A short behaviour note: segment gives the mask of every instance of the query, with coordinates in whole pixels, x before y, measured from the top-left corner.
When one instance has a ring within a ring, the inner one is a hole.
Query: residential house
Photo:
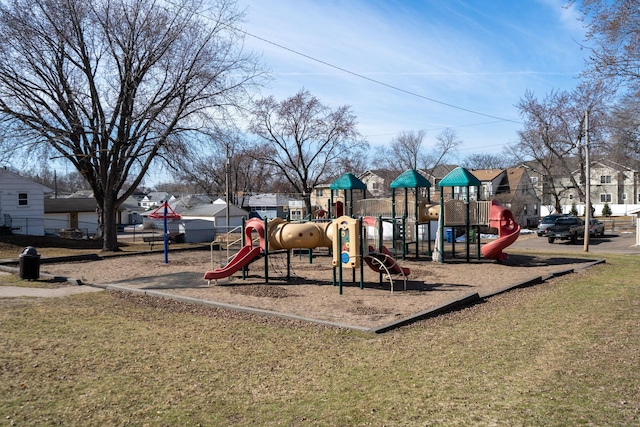
[[[45,234],[44,215],[44,202],[45,194],[53,192],[53,190],[47,187],[32,181],[6,169],[0,169],[0,231],[7,233],[41,236]]]
[[[69,197],[67,198],[48,198],[44,200],[44,211],[45,231],[49,234],[56,234],[65,237],[82,237],[95,235],[98,229],[99,221],[97,209],[97,200],[93,197]],[[134,224],[142,222],[142,218],[139,214],[139,208],[135,199],[131,199],[126,201],[120,205],[116,213],[116,223],[122,225]]]
[[[475,194],[478,190],[474,188],[470,188],[470,198],[477,200],[490,200],[496,198],[497,195],[510,192],[506,169],[483,169],[481,170],[474,170],[470,171],[481,183],[479,190],[479,194]]]
[[[228,209],[225,201],[221,199],[211,202],[207,202],[206,197],[189,195],[175,200],[169,204],[171,210],[180,215],[180,218],[167,220],[167,232],[172,233],[182,233],[184,242],[191,243],[211,242],[215,239],[217,234],[224,233],[241,227],[244,219],[250,216],[248,212],[230,204]],[[162,217],[158,219],[148,219],[145,223],[151,223],[153,229],[163,229],[165,221]],[[227,227],[227,217],[229,221]]]
[[[430,190],[431,192],[431,200],[439,200],[440,196],[440,188],[438,185],[440,181],[452,171],[458,167],[457,165],[447,164],[448,165],[439,165],[434,168],[427,170],[420,170],[420,173],[424,176],[431,182],[432,186]]]
[[[95,198],[92,197],[88,198],[63,198],[45,199],[44,204],[45,227],[47,234],[56,234],[66,237],[79,237],[95,235],[97,233],[98,225],[97,202]]]
[[[367,198],[386,198],[391,196],[390,183],[397,177],[394,171],[383,169],[378,169],[376,170],[368,170],[358,177],[367,187],[368,194]]]
[[[263,218],[273,218],[277,217],[284,218],[288,218],[293,220],[297,219],[301,219],[305,217],[304,201],[281,194],[273,193],[265,193],[263,194],[253,195],[249,197],[249,210],[256,213]]]
[[[532,227],[538,224],[540,217],[540,200],[536,193],[534,186],[528,174],[528,169],[522,166],[506,169],[509,191],[498,194],[496,198],[499,202],[511,210],[517,223],[525,227]]]
[[[310,200],[312,208],[315,212],[328,211],[331,198],[330,184],[319,184],[314,187],[311,193]]]
[[[612,210],[613,215],[627,215],[629,211],[640,205],[640,195],[638,189],[640,183],[639,172],[603,157],[590,163],[590,199],[596,215],[600,213],[606,202]],[[579,191],[573,186],[568,178],[563,179],[568,190],[562,199],[562,203],[566,208],[566,213],[575,205],[581,215],[583,214],[584,200],[580,200]],[[584,186],[583,170],[577,169],[573,171],[574,180]]]
[[[166,192],[150,192],[143,197],[140,201],[140,207],[145,208],[143,209],[149,210],[154,209],[162,205],[165,201],[169,202],[171,199],[171,195]]]

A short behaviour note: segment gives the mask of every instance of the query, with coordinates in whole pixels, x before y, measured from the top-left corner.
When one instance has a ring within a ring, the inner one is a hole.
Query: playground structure
[[[438,204],[430,202],[429,183],[421,182],[415,171],[402,174],[392,185],[393,191],[391,199],[366,199],[366,195],[360,200],[354,200],[353,189],[363,190],[367,188],[351,174],[347,174],[337,181],[340,185],[332,186],[332,198],[334,190],[345,190],[345,206],[350,214],[327,220],[290,222],[280,218],[268,219],[253,218],[245,222],[243,230],[243,244],[239,251],[223,267],[213,268],[205,273],[204,278],[208,282],[228,277],[241,270],[244,276],[247,266],[258,259],[265,257],[265,282],[269,280],[269,255],[279,252],[287,253],[287,281],[289,276],[291,249],[308,249],[311,263],[311,250],[318,248],[328,248],[332,256],[333,284],[339,284],[342,293],[342,268],[352,269],[354,283],[356,270],[360,268],[360,287],[363,288],[363,268],[365,264],[380,274],[380,281],[389,280],[392,293],[394,288],[393,276],[403,278],[405,286],[409,270],[400,266],[396,260],[400,255],[404,260],[410,245],[415,244],[415,257],[419,256],[419,237],[420,225],[427,225],[421,236],[427,235],[428,255],[432,256],[434,261],[444,262],[445,233],[454,257],[458,229],[464,228],[467,262],[469,262],[471,240],[475,241],[477,256],[501,261],[508,257],[503,251],[519,237],[520,227],[515,221],[512,212],[494,200],[486,201],[471,200],[469,187],[481,184],[464,168],[457,168],[440,182],[440,200]],[[482,226],[498,229],[498,238],[481,247],[480,230]],[[431,251],[431,225],[434,221],[438,224],[435,239],[435,252]],[[404,188],[404,197],[397,200],[395,196],[395,188]],[[445,187],[453,188],[450,197],[445,201]],[[390,249],[384,245],[383,241],[390,241]],[[414,188],[413,195],[408,194],[408,188]],[[413,203],[413,213],[409,208],[409,202]],[[427,188],[425,195],[421,188]],[[334,206],[332,199],[329,207]]]
[[[253,262],[263,257],[265,258],[266,281],[268,282],[268,255],[283,251],[287,254],[287,269],[290,264],[290,254],[292,249],[303,249],[330,248],[332,255],[332,265],[334,269],[334,285],[336,281],[336,269],[339,274],[338,284],[342,292],[342,268],[351,268],[355,275],[355,270],[363,267],[362,259],[372,269],[380,273],[382,279],[389,280],[393,292],[393,282],[392,275],[401,275],[406,286],[406,277],[409,273],[408,269],[400,267],[385,247],[374,238],[368,239],[367,227],[382,226],[375,218],[355,219],[348,216],[344,216],[330,221],[289,222],[277,217],[273,220],[254,218],[246,221],[243,232],[243,244],[241,248],[225,266],[205,272],[204,279],[208,281],[225,278],[245,268]],[[380,251],[376,252],[373,245],[366,245],[368,240],[373,240],[379,247]],[[361,287],[363,275],[361,270]],[[365,246],[369,251],[364,251]]]

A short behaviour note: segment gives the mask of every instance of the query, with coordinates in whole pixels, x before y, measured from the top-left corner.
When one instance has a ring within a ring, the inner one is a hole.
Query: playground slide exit
[[[498,203],[497,201],[492,200],[489,214],[490,218],[490,227],[498,228],[498,239],[484,245],[481,250],[482,256],[489,259],[495,259],[499,261],[506,259],[508,255],[502,251],[515,242],[519,236],[521,227],[517,224],[511,211]]]

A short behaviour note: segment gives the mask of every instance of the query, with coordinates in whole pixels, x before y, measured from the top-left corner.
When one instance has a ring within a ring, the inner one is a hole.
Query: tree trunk
[[[117,236],[117,207],[110,197],[105,197],[103,202],[102,213],[103,237],[103,252],[115,252],[119,251]]]
[[[306,215],[310,217],[308,218],[311,218],[312,211],[311,198],[311,194],[309,193],[305,193],[304,195],[303,193],[303,198],[305,205],[306,211]]]

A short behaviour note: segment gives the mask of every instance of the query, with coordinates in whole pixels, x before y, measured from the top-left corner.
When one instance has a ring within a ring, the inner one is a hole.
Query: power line
[[[419,98],[435,103],[459,110],[486,117],[495,119],[501,122],[509,122],[518,124],[522,124],[522,122],[485,113],[458,106],[442,101],[437,100],[381,81],[368,77],[364,75],[344,68],[295,50],[285,46],[248,32],[248,31],[236,28],[234,29],[241,32],[244,34],[259,40],[295,54],[343,72],[382,86]]]

